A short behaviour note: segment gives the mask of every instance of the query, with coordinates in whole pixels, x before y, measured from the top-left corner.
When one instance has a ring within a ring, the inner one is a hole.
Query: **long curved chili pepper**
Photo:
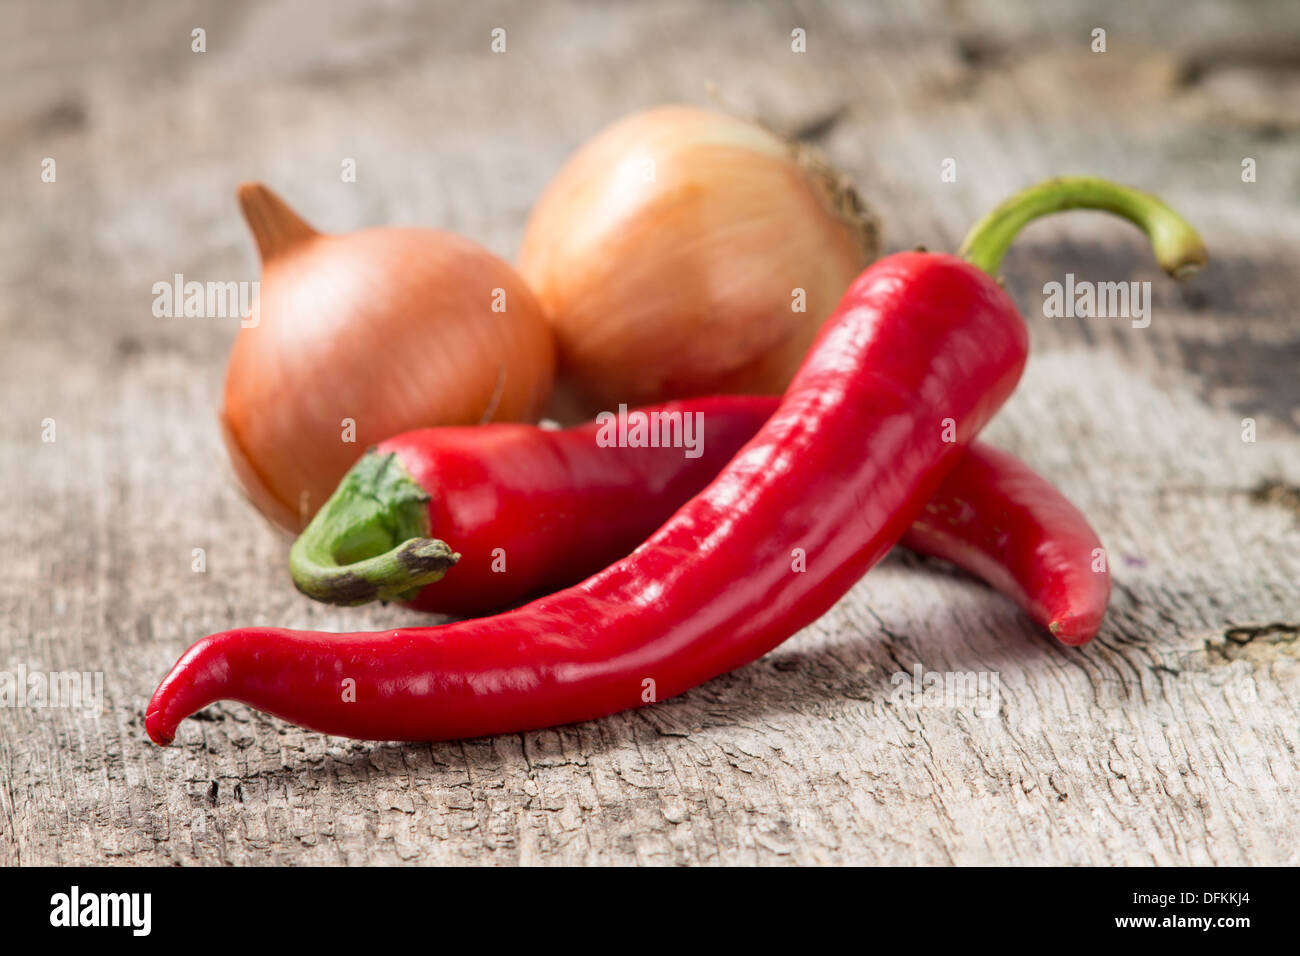
[[[289,568],[300,591],[326,603],[350,605],[391,598],[425,611],[472,617],[576,582],[630,552],[708,482],[774,412],[780,399],[769,396],[716,396],[636,409],[622,416],[620,427],[640,423],[644,444],[620,447],[607,442],[620,420],[614,417],[559,431],[517,424],[422,429],[394,436],[363,456],[293,546]],[[990,583],[1021,606],[1035,622],[1068,644],[1083,644],[1097,634],[1110,592],[1110,575],[1097,536],[1081,513],[1051,485],[1012,456],[977,441],[947,476],[900,544],[951,562]],[[693,450],[648,444],[690,435]],[[459,551],[454,568],[452,547],[427,536],[434,530]]]
[[[1022,370],[1027,351],[1026,330],[1010,299],[990,274],[955,256],[911,252],[889,256],[870,267],[855,281],[823,328],[773,416],[718,475],[633,553],[580,584],[501,615],[434,627],[336,635],[260,627],[222,632],[193,644],[165,677],[147,708],[146,730],[156,743],[169,743],[182,718],[218,699],[234,699],[316,730],[366,739],[433,740],[510,732],[591,719],[672,696],[760,656],[824,613],[905,533],[969,442],[1007,397]],[[1198,236],[1184,224],[1183,239],[1167,247],[1166,268],[1181,269],[1205,258]],[[1162,225],[1182,220],[1153,198],[1133,193],[1128,202]]]

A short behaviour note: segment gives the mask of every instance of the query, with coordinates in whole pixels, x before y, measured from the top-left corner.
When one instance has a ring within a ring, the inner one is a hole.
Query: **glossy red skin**
[[[409,605],[421,610],[464,616],[480,615],[576,583],[628,554],[682,505],[706,486],[773,413],[779,399],[723,396],[657,405],[645,411],[704,415],[700,457],[687,458],[682,448],[602,447],[596,441],[601,427],[596,421],[560,431],[510,424],[416,430],[380,443],[379,452],[395,452],[412,477],[429,493],[430,534],[449,543],[461,557],[441,581],[426,586]]]
[[[1010,454],[977,441],[948,474],[940,488],[900,542],[908,548],[947,560],[978,576],[1015,602],[1037,623],[1067,645],[1080,646],[1097,635],[1111,593],[1111,579],[1099,539],[1081,512],[1047,481]]]
[[[581,583],[504,614],[439,626],[336,635],[265,628],[226,631],[200,640],[185,653],[160,685],[149,705],[145,729],[156,743],[169,743],[180,720],[217,699],[233,699],[318,731],[366,739],[429,740],[472,737],[588,720],[667,698],[755,659],[821,616],[905,533],[974,436],[1007,398],[1025,365],[1026,331],[1010,299],[988,275],[952,256],[903,252],[878,261],[858,278],[827,322],[773,416],[709,485],[630,555]],[[948,421],[955,424],[955,441],[944,441]]]
[[[475,615],[572,584],[629,553],[709,482],[775,411],[781,400],[771,395],[722,395],[646,407],[641,411],[703,416],[702,455],[687,459],[680,449],[598,446],[596,422],[554,432],[528,425],[493,424],[469,428],[425,428],[384,441],[379,451],[393,451],[429,495],[429,526],[459,551],[460,560],[441,581],[426,586],[408,606],[444,614]],[[1051,484],[1018,459],[981,442],[973,442],[899,543],[908,548],[949,561],[991,584],[1065,644],[1081,645],[1095,637],[1110,598],[1110,573],[1103,560],[1099,572],[1091,569],[1102,544],[1086,518]],[[497,547],[507,552],[503,571],[492,570]]]
[[[448,541],[462,557],[441,581],[426,586],[408,605],[426,611],[470,617],[572,584],[629,553],[686,501],[703,488],[773,413],[781,400],[771,396],[720,396],[649,406],[640,411],[702,415],[701,456],[690,459],[678,448],[601,447],[596,441],[601,425],[591,422],[561,431],[511,424],[416,430],[381,443],[380,452],[394,452],[415,480],[430,493],[429,516],[432,533]],[[1069,645],[1083,644],[1096,635],[1109,599],[1111,581],[1104,560],[1099,571],[1091,570],[1101,543],[1083,515],[1048,482],[1011,455],[976,441],[948,475],[900,543],[911,549],[952,562],[989,583],[1020,606],[1035,622]],[[494,553],[498,547],[507,552],[503,570],[494,570]]]

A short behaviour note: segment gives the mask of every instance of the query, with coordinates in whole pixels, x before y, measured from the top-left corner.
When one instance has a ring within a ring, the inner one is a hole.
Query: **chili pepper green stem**
[[[1046,180],[1010,197],[982,219],[969,231],[957,254],[990,274],[995,275],[1006,252],[1020,230],[1036,218],[1070,209],[1091,209],[1110,212],[1131,221],[1145,232],[1151,243],[1158,263],[1171,277],[1182,278],[1205,266],[1207,255],[1202,238],[1181,216],[1155,196],[1096,177],[1061,177]]]
[[[318,601],[351,607],[375,600],[392,600],[411,596],[425,585],[441,579],[460,557],[443,541],[430,538],[427,506],[429,496],[401,465],[394,453],[380,454],[371,449],[357,463],[294,544],[290,552],[290,573],[297,589]]]

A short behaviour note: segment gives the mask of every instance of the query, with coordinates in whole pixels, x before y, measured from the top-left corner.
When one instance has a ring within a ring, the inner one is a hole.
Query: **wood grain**
[[[1289,4],[1200,2],[1051,4],[893,3],[387,4],[371,8],[300,1],[104,5],[21,0],[6,7],[0,65],[0,670],[103,672],[104,714],[31,707],[0,710],[0,863],[652,863],[969,863],[1186,864],[1296,863],[1300,738],[1300,489],[1299,296],[1299,11]],[[1087,170],[1158,191],[1199,226],[1212,249],[1212,268],[1180,288],[1163,279],[1131,228],[1088,215],[1030,228],[1006,263],[1005,278],[1030,323],[1035,353],[1021,389],[986,435],[1048,474],[1094,521],[1111,555],[1117,594],[1106,630],[1082,652],[1055,646],[988,589],[935,562],[894,555],[823,619],[759,662],[649,710],[537,733],[425,746],[378,745],[318,736],[229,703],[209,708],[165,751],[147,743],[141,713],[156,681],[192,639],[246,623],[347,630],[412,622],[403,609],[335,610],[299,598],[283,572],[287,548],[235,492],[215,428],[215,399],[236,320],[154,318],[151,285],[178,272],[202,280],[256,279],[256,261],[232,199],[236,181],[263,178],[325,230],[410,222],[454,229],[512,256],[531,202],[573,148],[614,117],[662,101],[710,102],[710,87],[734,109],[813,136],[883,214],[889,247],[953,248],[973,218],[1011,191],[1049,174]],[[1096,280],[1151,280],[1154,321],[1043,319],[1041,284],[1069,273]],[[891,677],[915,668],[998,676],[996,707],[900,704]],[[489,52],[494,26],[507,29],[507,53]],[[207,29],[207,53],[190,52],[192,28]],[[1093,27],[1107,29],[1107,53],[1090,52]],[[807,53],[790,52],[793,28],[807,30]],[[340,181],[343,158],[357,159],[357,183]],[[1257,160],[1257,182],[1241,182],[1242,158]],[[43,158],[57,160],[57,182],[41,182]],[[207,572],[191,571],[192,549],[205,548]],[[946,157],[957,160],[957,182],[939,179]]]

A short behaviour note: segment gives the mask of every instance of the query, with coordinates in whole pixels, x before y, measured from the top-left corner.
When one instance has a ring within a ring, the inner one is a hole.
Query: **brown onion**
[[[780,393],[789,381],[818,330],[854,277],[878,254],[878,224],[848,183],[805,147],[790,144],[757,125],[703,109],[675,106],[635,113],[601,132],[570,159],[539,200],[526,227],[519,267],[537,295],[556,333],[561,373],[581,393],[580,409],[589,413],[622,402],[641,404],[716,392]]]
[[[244,491],[263,514],[285,530],[299,532],[366,448],[395,434],[417,427],[535,420],[548,400],[554,376],[554,342],[534,296],[511,266],[468,239],[443,231],[412,228],[374,228],[343,235],[318,234],[263,185],[241,184],[237,196],[260,251],[263,267],[259,300],[237,337],[230,357],[220,418],[227,448]]]

